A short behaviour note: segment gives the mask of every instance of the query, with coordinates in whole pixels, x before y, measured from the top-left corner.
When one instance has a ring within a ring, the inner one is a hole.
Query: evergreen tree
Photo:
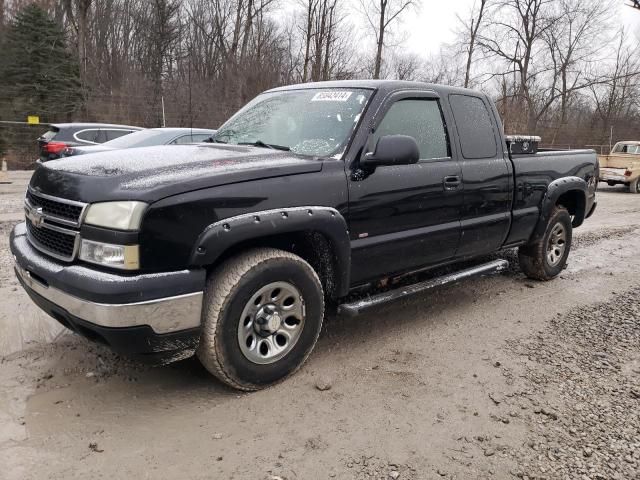
[[[60,26],[48,18],[46,11],[32,3],[22,9],[6,29],[0,50],[0,106],[4,107],[0,113],[12,120],[16,119],[25,120],[27,115],[39,115],[42,121],[48,122],[64,120],[70,120],[72,113],[80,107],[82,100],[77,59],[67,50],[64,33]]]

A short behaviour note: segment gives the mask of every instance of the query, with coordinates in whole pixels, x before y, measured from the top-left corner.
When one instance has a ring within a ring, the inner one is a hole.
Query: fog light
[[[139,268],[139,245],[117,245],[87,240],[83,239],[81,243],[79,259],[92,263],[120,269],[134,270]]]

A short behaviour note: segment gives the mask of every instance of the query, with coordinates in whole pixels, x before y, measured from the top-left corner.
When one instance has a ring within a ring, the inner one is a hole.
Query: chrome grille
[[[29,187],[25,200],[25,211],[27,230],[27,238],[34,247],[46,254],[64,261],[71,261],[75,259],[80,241],[79,227],[82,221],[87,204],[55,197],[35,192]]]
[[[80,225],[86,204],[79,202],[54,197],[36,192],[29,188],[26,195],[25,203],[30,207],[41,208],[46,217],[54,221],[67,225],[76,226]]]
[[[27,231],[29,241],[38,249],[56,258],[67,261],[71,261],[75,256],[77,245],[78,232],[70,231],[62,231],[65,229],[52,229],[51,226],[45,225],[36,228],[29,220],[26,221]]]

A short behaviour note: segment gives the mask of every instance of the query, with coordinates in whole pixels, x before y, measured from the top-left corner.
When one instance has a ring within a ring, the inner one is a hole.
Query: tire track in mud
[[[582,234],[578,234],[574,236],[572,244],[572,249],[576,249],[576,250],[592,246],[603,240],[620,239],[632,233],[640,228],[640,224],[633,224],[622,227],[608,227],[593,231],[586,232]]]

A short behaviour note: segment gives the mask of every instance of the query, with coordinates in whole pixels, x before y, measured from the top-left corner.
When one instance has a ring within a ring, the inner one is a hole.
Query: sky
[[[455,39],[452,30],[457,24],[456,14],[460,14],[463,18],[467,17],[472,7],[477,0],[422,0],[422,6],[417,14],[410,14],[405,17],[403,28],[406,32],[406,40],[403,45],[410,51],[427,56],[433,53],[437,53],[443,43],[452,43]],[[617,0],[618,4],[617,18],[635,32],[640,32],[640,11],[624,6],[625,2],[630,4],[630,0]]]

